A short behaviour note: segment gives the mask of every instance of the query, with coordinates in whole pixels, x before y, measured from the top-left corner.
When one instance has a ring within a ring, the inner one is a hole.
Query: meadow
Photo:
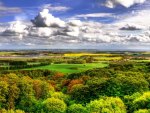
[[[102,68],[108,66],[108,63],[102,63],[104,62],[100,63],[93,63],[79,64],[52,64],[44,66],[35,67],[31,68],[28,69],[28,68],[25,70],[31,70],[42,69],[45,70],[43,69],[50,70],[61,72],[67,74],[71,73],[75,73],[84,71],[95,68]]]

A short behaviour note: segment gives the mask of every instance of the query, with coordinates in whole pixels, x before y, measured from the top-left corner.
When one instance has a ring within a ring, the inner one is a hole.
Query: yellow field
[[[104,53],[101,54],[97,53],[99,54],[94,53],[96,54],[92,53],[67,53],[63,55],[66,57],[75,57],[88,56],[112,56],[112,54],[102,54]]]

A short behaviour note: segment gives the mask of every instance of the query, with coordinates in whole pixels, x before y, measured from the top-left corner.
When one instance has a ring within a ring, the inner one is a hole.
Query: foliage
[[[150,110],[146,109],[140,109],[140,110],[133,112],[136,113],[150,113]]]
[[[118,113],[126,113],[126,108],[123,102],[120,98],[108,97],[106,98],[105,98],[97,100],[91,101],[88,105],[87,103],[87,108],[89,112],[90,110],[90,113],[115,113],[113,112]]]
[[[44,112],[49,113],[65,113],[66,109],[67,109],[67,107],[63,100],[58,99],[54,98],[50,98],[46,99],[44,102],[43,100],[43,104],[42,102]]]
[[[67,113],[88,113],[87,109],[85,108],[87,107],[84,107],[80,104],[72,104],[72,105],[68,107],[68,109]]]

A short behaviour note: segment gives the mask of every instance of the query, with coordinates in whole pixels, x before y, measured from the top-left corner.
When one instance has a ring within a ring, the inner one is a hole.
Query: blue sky
[[[85,48],[100,49],[100,48],[109,50],[110,49],[141,49],[150,50],[150,29],[150,0],[0,0],[0,49],[3,49],[7,47],[16,49],[23,48],[69,48],[67,49],[76,48]]]
[[[0,0],[0,2],[5,8],[9,9],[5,11],[0,10],[1,17],[0,15],[0,22],[6,22],[15,20],[15,17],[18,16],[24,16],[24,18],[29,20],[30,19],[34,18],[39,11],[40,9],[41,11],[42,6],[46,4],[50,4],[54,7],[61,6],[70,8],[69,10],[65,11],[52,11],[51,13],[56,16],[62,18],[67,18],[71,17],[75,15],[83,14],[96,13],[112,13],[115,15],[120,15],[126,13],[130,13],[134,10],[138,10],[142,8],[146,4],[134,5],[131,7],[127,8],[121,5],[116,5],[118,6],[114,8],[110,8],[106,7],[103,5],[101,4],[105,3],[105,0]],[[96,20],[102,22],[111,22],[116,20],[114,18],[106,17],[108,18],[103,17],[100,18],[90,18],[88,19]],[[9,8],[20,9],[20,11],[12,12]],[[4,13],[1,14],[1,12],[2,12]],[[10,12],[8,11],[9,10],[10,10]]]

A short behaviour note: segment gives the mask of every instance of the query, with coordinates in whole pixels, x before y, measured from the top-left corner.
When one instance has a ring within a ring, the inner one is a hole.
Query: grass
[[[32,67],[34,68],[24,69],[27,70],[42,69],[46,69],[60,72],[65,73],[74,73],[84,71],[89,69],[98,68],[102,68],[108,66],[108,64],[106,63],[89,63],[87,64],[53,64],[46,66],[34,67],[36,68]]]

